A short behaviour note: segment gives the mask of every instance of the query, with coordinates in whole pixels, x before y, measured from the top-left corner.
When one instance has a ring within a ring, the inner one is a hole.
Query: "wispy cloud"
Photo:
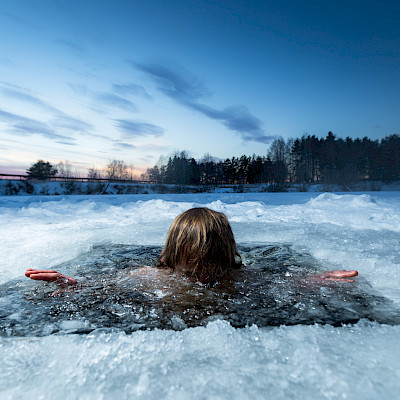
[[[129,100],[115,94],[111,93],[101,93],[94,95],[94,97],[97,101],[99,101],[105,105],[114,107],[121,108],[131,111],[137,111],[137,108],[134,103],[133,103]]]
[[[135,104],[130,100],[125,97],[128,95],[128,88],[123,89],[122,87],[115,91],[115,84],[111,92],[99,92],[93,91],[89,89],[83,85],[79,85],[70,83],[68,85],[74,93],[80,96],[85,96],[95,102],[95,106],[94,110],[97,112],[104,113],[100,106],[98,110],[97,106],[100,104],[107,107],[123,109],[127,110],[131,112],[137,112],[137,108]]]
[[[244,141],[253,141],[263,143],[269,143],[277,137],[269,135],[264,131],[261,120],[255,116],[243,105],[237,106],[230,106],[220,110],[212,107],[202,102],[204,98],[210,96],[211,92],[201,80],[189,72],[178,66],[155,63],[132,63],[133,66],[146,73],[157,84],[157,89],[165,95],[177,102],[198,112],[212,119],[219,121],[225,126],[232,131],[239,134]]]
[[[77,143],[67,141],[59,140],[57,140],[57,143],[70,146],[75,146],[76,144]]]
[[[9,84],[2,83],[3,86],[0,89],[1,94],[9,98],[12,98],[38,107],[43,108],[47,111],[58,113],[62,112],[51,105],[30,93],[28,90],[21,88],[17,86],[7,85]]]
[[[171,65],[152,63],[137,63],[139,64],[132,63],[133,66],[138,68],[147,74],[157,83],[159,92],[160,91],[169,97],[186,105],[198,102],[200,99],[211,95],[212,93],[202,81],[188,71],[177,65]]]
[[[164,130],[160,127],[152,124],[138,121],[118,119],[119,120],[114,120],[117,128],[122,134],[124,138],[140,137],[147,136],[154,136],[158,137],[164,134]]]
[[[0,110],[0,120],[8,124],[9,128],[12,133],[17,134],[23,136],[30,136],[34,134],[37,134],[49,139],[59,141],[65,142],[69,144],[73,144],[74,139],[67,136],[62,135],[55,133],[51,127],[47,124],[33,119],[24,117],[19,115]]]
[[[54,119],[50,120],[51,127],[57,127],[68,130],[75,133],[78,133],[84,136],[88,136],[101,139],[109,140],[111,139],[107,136],[91,132],[96,129],[90,124],[78,119],[69,116],[64,114],[65,115],[60,115],[55,117]]]
[[[113,84],[112,87],[113,91],[118,94],[124,96],[135,96],[144,98],[148,100],[152,100],[152,97],[146,90],[142,85],[140,85],[132,83],[127,83],[129,84]]]
[[[70,130],[76,132],[86,133],[94,127],[92,125],[78,119],[65,115],[60,115],[50,121],[52,125],[58,127]]]
[[[93,126],[79,119],[73,117],[56,108],[33,94],[28,90],[14,85],[10,85],[4,82],[0,82],[0,93],[5,97],[13,99],[35,106],[46,111],[46,113],[49,117],[49,121],[46,126],[50,129],[57,130],[63,129],[87,135],[98,136],[90,132],[93,130]]]
[[[203,104],[197,103],[199,104],[192,104],[190,107],[202,113],[212,119],[218,120],[229,129],[240,134],[243,140],[259,142],[267,144],[277,138],[277,136],[266,135],[262,127],[262,123],[258,118],[251,114],[247,107],[243,106],[234,106],[228,107],[222,110],[218,110]]]
[[[64,69],[82,77],[94,79],[100,79],[100,77],[99,75],[87,70],[78,70],[73,68],[69,66],[64,65],[60,65],[60,67]]]
[[[136,146],[133,145],[129,143],[118,140],[114,140],[113,143],[113,144],[115,148],[119,148],[125,150],[130,150],[135,148]]]

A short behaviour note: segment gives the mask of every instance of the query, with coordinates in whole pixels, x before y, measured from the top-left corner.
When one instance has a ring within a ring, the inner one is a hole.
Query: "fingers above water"
[[[320,275],[321,278],[326,279],[326,278],[331,279],[338,279],[354,277],[358,275],[358,271],[354,270],[346,271],[348,270],[335,270],[331,271],[328,271]]]
[[[32,269],[28,269],[25,273],[25,275],[31,279],[36,280],[49,281],[53,281],[70,285],[75,285],[77,282],[74,278],[68,277],[54,270],[42,270]]]
[[[25,275],[25,276],[30,277],[33,275],[45,273],[53,273],[60,274],[57,271],[53,270],[44,270],[32,269],[30,268],[26,270]]]

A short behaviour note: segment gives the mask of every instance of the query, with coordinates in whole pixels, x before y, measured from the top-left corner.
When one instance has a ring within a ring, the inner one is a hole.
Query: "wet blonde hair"
[[[178,216],[173,222],[168,232],[166,242],[158,261],[158,267],[175,269],[178,266],[183,266],[185,274],[195,277],[202,283],[214,284],[219,278],[223,277],[229,268],[239,268],[241,265],[241,260],[237,250],[233,233],[227,217],[223,213],[217,212],[207,208],[206,207],[189,209]]]

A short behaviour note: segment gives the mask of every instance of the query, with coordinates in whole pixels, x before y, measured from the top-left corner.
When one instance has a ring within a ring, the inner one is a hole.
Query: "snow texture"
[[[87,335],[54,335],[38,338],[0,338],[0,398],[5,399],[108,399],[149,398],[198,399],[286,398],[307,399],[400,399],[400,326],[389,326],[365,321],[339,328],[318,325],[266,328],[250,327],[237,330],[225,322],[217,320],[204,327],[186,329],[180,332],[164,330],[142,331],[129,335],[102,329]],[[268,193],[95,196],[32,196],[0,197],[0,284],[21,277],[27,267],[49,268],[71,259],[99,244],[163,245],[170,222],[181,212],[194,206],[206,206],[225,213],[231,222],[238,243],[290,243],[296,250],[311,253],[325,269],[355,269],[379,292],[400,306],[400,198],[398,192],[376,192],[365,194]],[[76,267],[66,268],[61,272],[74,276],[80,273]],[[75,321],[64,321],[73,328]]]

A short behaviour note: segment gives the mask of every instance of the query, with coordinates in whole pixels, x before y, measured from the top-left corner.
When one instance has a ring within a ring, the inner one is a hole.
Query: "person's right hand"
[[[78,283],[77,282],[74,278],[68,277],[54,270],[43,270],[31,269],[27,269],[27,270],[24,275],[31,279],[36,280],[51,281],[62,284],[74,285]]]
[[[324,281],[338,281],[336,282],[344,281],[349,282],[353,282],[355,281],[351,278],[358,276],[358,271],[354,270],[334,270],[330,271],[327,271],[321,274],[312,275],[308,277],[308,280],[312,282],[318,282],[322,283]]]
[[[344,279],[354,277],[358,275],[358,271],[354,270],[349,270],[351,271],[345,270],[334,270],[332,271],[328,271],[319,275],[319,277],[323,278],[324,279],[333,279],[331,280],[340,279]]]

